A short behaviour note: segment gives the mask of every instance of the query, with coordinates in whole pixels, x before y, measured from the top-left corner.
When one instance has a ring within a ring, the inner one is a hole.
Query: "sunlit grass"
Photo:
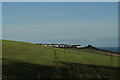
[[[35,71],[37,71],[37,75],[38,77],[38,73],[42,75],[42,74],[38,72],[40,70],[38,66],[38,65],[49,66],[54,66],[56,71],[60,73],[59,74],[55,72],[57,76],[52,76],[55,77],[63,77],[63,73],[70,77],[86,77],[84,76],[91,77],[96,76],[97,78],[101,77],[102,73],[99,73],[101,69],[102,70],[106,71],[113,70],[111,69],[103,68],[105,67],[99,69],[99,67],[97,68],[95,68],[87,65],[103,66],[110,67],[118,67],[118,57],[113,56],[112,62],[111,60],[111,56],[101,54],[101,53],[98,52],[100,51],[96,51],[93,49],[80,50],[76,49],[67,49],[59,48],[47,47],[30,43],[15,41],[3,40],[2,44],[3,44],[2,48],[3,52],[3,65],[9,65],[11,67],[7,69],[9,70],[10,69],[16,68],[15,66],[19,67],[20,69],[23,65],[23,70],[24,69],[29,71],[23,64],[23,63],[26,63],[28,67],[32,67],[32,63],[33,65],[37,65],[37,69]],[[59,67],[67,67],[66,69],[61,72],[62,69]],[[94,70],[94,75],[90,73],[92,72],[88,70]],[[35,72],[34,71],[35,66],[33,66],[33,71],[32,68],[29,70]],[[88,73],[86,74],[81,73],[81,71],[84,72],[84,71]],[[24,62],[22,63],[20,63],[21,65],[17,65],[19,64],[19,62]],[[55,59],[55,54],[56,54],[57,59]],[[15,63],[15,65],[16,66],[12,65],[9,64],[12,64]],[[22,74],[27,72],[21,72]],[[98,72],[95,70],[99,70]],[[115,72],[114,70],[111,72]],[[46,76],[48,72],[49,73],[48,71],[46,74]],[[18,68],[17,70],[19,71]],[[68,70],[67,72],[65,71]],[[55,51],[55,53],[53,52]],[[107,73],[109,72],[105,72]],[[6,72],[5,74],[7,74]],[[27,74],[29,74],[28,72]],[[32,72],[31,73],[32,75]]]

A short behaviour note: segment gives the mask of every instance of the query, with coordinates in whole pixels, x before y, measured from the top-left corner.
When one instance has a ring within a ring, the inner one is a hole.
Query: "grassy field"
[[[119,70],[118,61],[118,57],[116,56],[110,56],[102,54],[102,53],[106,53],[98,50],[88,48],[84,49],[70,49],[56,48],[43,46],[30,43],[28,43],[16,41],[2,40],[2,56],[3,74],[3,78],[4,80],[8,80],[10,78],[16,79],[17,78],[117,78],[118,76],[118,68]]]

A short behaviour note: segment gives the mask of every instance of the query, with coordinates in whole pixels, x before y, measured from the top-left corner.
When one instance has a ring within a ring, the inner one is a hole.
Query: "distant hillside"
[[[80,50],[85,49],[84,51],[88,50],[86,49],[90,49],[94,51],[96,52],[94,53],[106,54],[104,55],[115,56],[120,56],[120,53],[119,52],[115,52],[104,50],[100,49],[90,45],[86,46],[88,47],[79,48],[82,49]]]
[[[9,77],[16,78],[31,78],[29,77],[36,78],[40,77],[45,78],[47,77],[52,78],[66,78],[64,77],[71,78],[69,77],[76,78],[83,78],[87,77],[96,78],[110,77],[110,75],[113,74],[112,78],[113,77],[117,77],[117,70],[119,66],[118,65],[118,57],[114,55],[115,56],[111,56],[105,55],[103,54],[107,54],[110,52],[104,52],[94,49],[87,48],[85,49],[68,49],[56,48],[39,45],[34,44],[30,43],[15,41],[4,40],[2,41],[3,57],[3,78],[11,78]],[[108,72],[111,71],[111,74]]]

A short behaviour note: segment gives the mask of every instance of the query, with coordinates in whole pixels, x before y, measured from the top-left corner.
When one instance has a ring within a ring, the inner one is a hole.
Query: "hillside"
[[[117,77],[118,63],[118,56],[111,56],[103,54],[101,53],[105,53],[105,52],[99,51],[96,50],[92,48],[91,50],[90,48],[84,49],[66,49],[49,47],[23,42],[15,41],[3,40],[2,43],[2,48],[3,70],[3,78],[26,78],[31,78],[29,77],[36,78],[43,78],[47,77],[52,78],[66,78],[64,77],[71,78],[71,77],[78,78],[108,78],[112,77],[115,78]],[[110,52],[106,52],[108,54]]]

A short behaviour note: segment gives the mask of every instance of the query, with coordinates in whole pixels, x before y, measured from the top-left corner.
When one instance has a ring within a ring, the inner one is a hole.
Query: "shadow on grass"
[[[119,74],[118,73],[118,68],[113,67],[109,67],[94,65],[80,64],[76,63],[72,63],[58,62],[56,63],[61,63],[65,65],[65,67],[54,66],[50,66],[40,65],[28,63],[18,61],[3,59],[2,71],[3,77],[4,80],[7,80],[11,78],[15,79],[16,78],[29,78],[29,80],[33,78],[117,78]]]

